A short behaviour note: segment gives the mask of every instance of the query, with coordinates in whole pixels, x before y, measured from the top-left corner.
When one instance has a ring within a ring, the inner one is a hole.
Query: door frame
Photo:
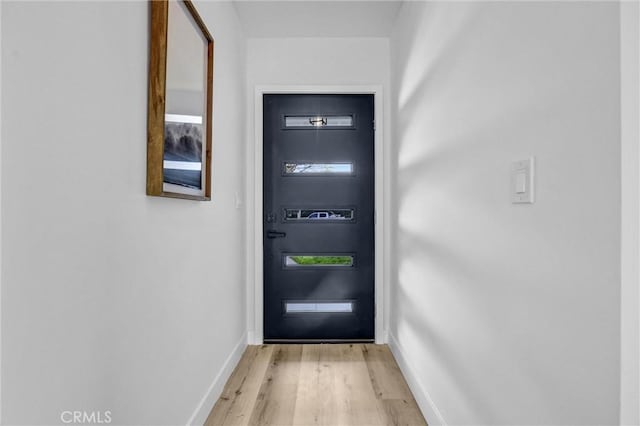
[[[376,126],[374,134],[374,160],[375,224],[374,228],[375,258],[375,343],[380,344],[388,342],[385,324],[388,302],[386,295],[388,289],[389,251],[385,244],[389,236],[389,228],[384,210],[389,206],[387,197],[389,193],[388,168],[390,164],[383,123],[384,112],[383,89],[382,85],[326,86],[279,86],[256,86],[254,93],[254,144],[249,146],[247,166],[253,168],[253,179],[247,179],[248,198],[253,192],[253,203],[248,203],[247,214],[248,218],[247,247],[253,247],[253,255],[247,252],[247,259],[250,264],[247,270],[247,306],[248,344],[263,344],[263,287],[264,283],[263,244],[263,95],[269,94],[374,94],[374,114]]]

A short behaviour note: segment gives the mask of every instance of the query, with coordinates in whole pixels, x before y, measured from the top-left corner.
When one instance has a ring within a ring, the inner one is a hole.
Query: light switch
[[[511,195],[512,203],[534,203],[534,156],[526,160],[517,161],[512,164],[511,173]]]
[[[526,192],[526,173],[520,171],[516,173],[516,183],[515,192],[518,194],[522,194]]]

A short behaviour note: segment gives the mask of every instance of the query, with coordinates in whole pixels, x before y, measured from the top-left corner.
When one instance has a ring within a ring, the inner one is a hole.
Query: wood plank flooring
[[[312,344],[306,345],[276,344],[274,345],[248,346],[207,420],[205,426],[248,425],[267,425],[288,426],[325,425],[330,426],[347,425],[375,426],[392,425],[427,425],[387,345],[361,344]]]

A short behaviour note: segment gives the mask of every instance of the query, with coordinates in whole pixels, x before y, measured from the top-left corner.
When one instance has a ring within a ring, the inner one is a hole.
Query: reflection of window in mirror
[[[202,34],[186,6],[182,1],[170,0],[168,12],[165,122],[163,170],[163,190],[194,195],[204,195],[205,182],[203,149],[205,129],[208,124],[206,118],[207,44],[207,40]]]

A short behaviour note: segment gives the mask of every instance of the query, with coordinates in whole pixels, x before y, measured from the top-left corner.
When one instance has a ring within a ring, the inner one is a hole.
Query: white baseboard
[[[440,412],[431,398],[429,394],[419,380],[410,366],[403,350],[393,333],[389,332],[388,335],[389,346],[408,384],[424,417],[429,426],[447,426]]]
[[[247,335],[245,332],[227,358],[221,369],[214,379],[207,391],[197,406],[195,411],[187,423],[188,426],[200,426],[204,424],[213,407],[220,396],[226,383],[239,361],[247,345]]]

